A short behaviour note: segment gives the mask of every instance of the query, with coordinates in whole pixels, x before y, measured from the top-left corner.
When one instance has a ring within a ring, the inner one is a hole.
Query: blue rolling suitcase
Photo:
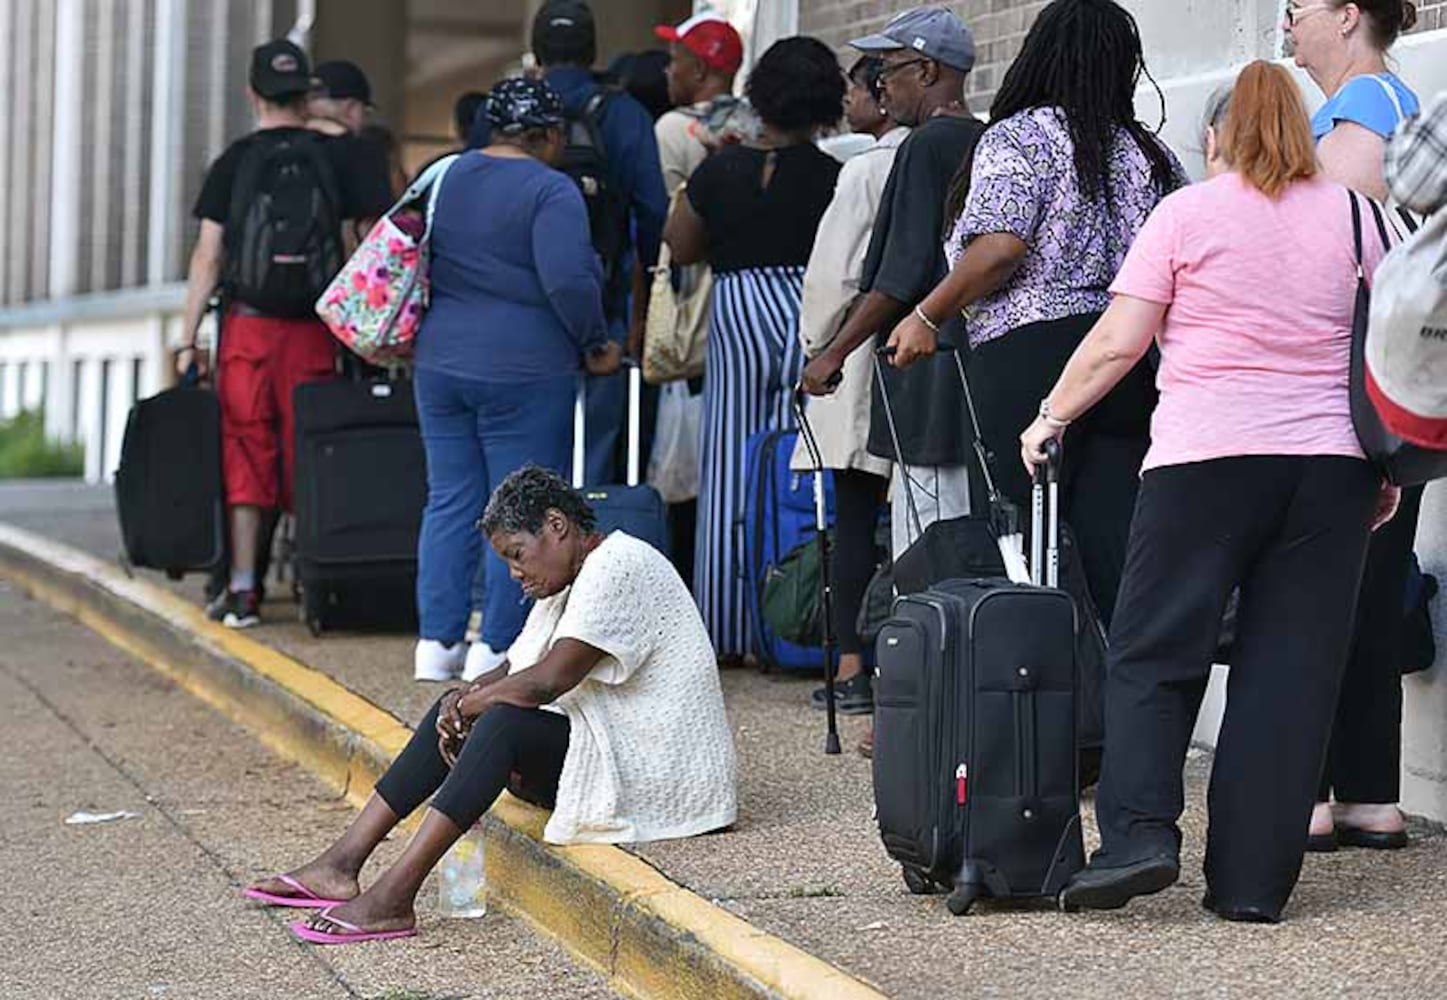
[[[574,412],[573,484],[582,494],[597,516],[599,530],[606,533],[617,529],[652,545],[666,556],[670,555],[671,539],[666,506],[656,489],[640,481],[641,394],[642,386],[641,369],[631,361],[625,363],[628,370],[629,388],[627,442],[627,484],[585,485],[586,436],[585,431],[585,407],[586,377],[580,377]]]
[[[812,472],[796,472],[790,468],[797,438],[795,430],[774,430],[757,433],[746,444],[746,492],[743,519],[736,526],[741,574],[747,585],[749,614],[754,627],[756,644],[755,653],[763,666],[793,672],[824,673],[824,653],[822,648],[801,646],[778,637],[762,615],[763,588],[772,568],[778,566],[797,546],[815,537],[815,516]],[[833,477],[825,473],[825,490],[829,524],[833,523]]]

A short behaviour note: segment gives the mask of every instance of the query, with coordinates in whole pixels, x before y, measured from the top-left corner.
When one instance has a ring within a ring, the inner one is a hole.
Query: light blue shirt
[[[1392,135],[1401,121],[1418,113],[1420,105],[1417,96],[1393,73],[1357,76],[1346,83],[1312,118],[1313,135],[1318,142],[1342,121],[1354,122],[1386,139]]]

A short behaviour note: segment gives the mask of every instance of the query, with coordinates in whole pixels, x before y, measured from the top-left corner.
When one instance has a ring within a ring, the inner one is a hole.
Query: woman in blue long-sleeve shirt
[[[427,457],[429,493],[419,546],[418,608],[421,625],[414,666],[418,680],[449,680],[461,668],[469,681],[497,667],[523,624],[527,606],[521,589],[497,555],[485,549],[474,525],[493,489],[510,473],[530,462],[566,473],[572,449],[572,410],[580,364],[596,375],[617,369],[620,350],[606,338],[600,266],[590,238],[587,212],[580,192],[569,178],[551,168],[563,149],[561,100],[543,81],[507,80],[493,90],[486,107],[492,139],[485,149],[464,154],[445,175],[431,237],[431,303],[415,345],[415,390]],[[486,559],[481,641],[464,647],[472,580],[480,558]]]

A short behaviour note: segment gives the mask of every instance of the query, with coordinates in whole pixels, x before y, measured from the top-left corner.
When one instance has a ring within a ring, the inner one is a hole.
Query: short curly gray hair
[[[541,532],[549,510],[556,510],[585,533],[592,533],[596,528],[596,515],[579,492],[557,473],[535,465],[528,465],[507,476],[492,495],[477,526],[487,538],[498,533],[510,534],[521,532],[536,535]]]

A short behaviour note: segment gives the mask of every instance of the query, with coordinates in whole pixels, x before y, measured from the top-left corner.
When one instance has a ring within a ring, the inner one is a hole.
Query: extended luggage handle
[[[996,529],[1001,536],[1019,532],[1018,510],[1000,494],[991,471],[992,458],[979,432],[978,417],[961,351],[956,345],[942,343],[937,346],[937,353],[948,353],[953,357],[962,387],[970,424],[971,445],[980,468]],[[897,353],[897,348],[887,345],[874,350],[874,372],[900,479],[904,488],[907,508],[916,538],[923,536],[923,527],[914,495],[913,482],[908,474],[897,429],[896,420],[886,381],[883,362]]]
[[[637,362],[626,357],[622,363],[628,372],[627,485],[638,486],[641,480],[641,409],[642,371]],[[574,440],[572,471],[572,485],[581,491],[586,485],[586,395],[588,375],[583,373],[578,376],[573,418]]]
[[[1062,448],[1059,440],[1051,439],[1045,443],[1046,462],[1035,467],[1032,488],[1032,523],[1030,568],[1031,580],[1034,585],[1059,588],[1060,558],[1059,476],[1062,457]]]
[[[801,382],[795,386],[792,398],[792,406],[813,470],[812,482],[815,516],[816,542],[819,548],[821,589],[821,621],[823,636],[826,711],[827,719],[825,754],[838,755],[841,751],[836,719],[833,617],[833,597],[830,546],[824,480],[824,466],[822,453],[806,413],[807,395]]]

